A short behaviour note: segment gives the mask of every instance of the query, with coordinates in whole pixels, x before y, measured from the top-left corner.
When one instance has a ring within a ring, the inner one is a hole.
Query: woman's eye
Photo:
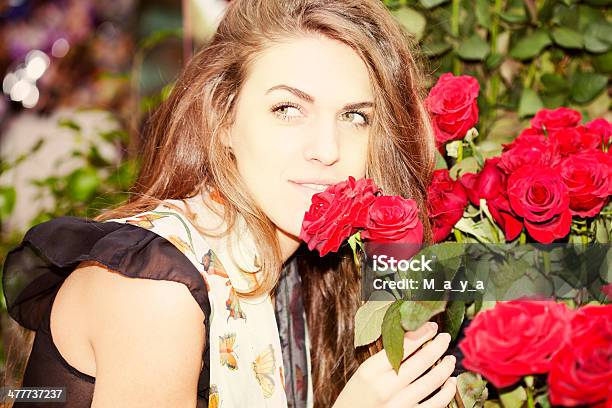
[[[278,105],[272,108],[272,112],[282,119],[285,120],[290,120],[291,118],[299,116],[300,111],[299,107],[292,104],[284,103],[285,104]]]
[[[355,111],[351,111],[343,114],[343,116],[349,118],[350,121],[352,115],[352,118],[358,118],[355,120],[351,120],[352,124],[356,126],[367,126],[369,123],[369,116],[363,112]]]

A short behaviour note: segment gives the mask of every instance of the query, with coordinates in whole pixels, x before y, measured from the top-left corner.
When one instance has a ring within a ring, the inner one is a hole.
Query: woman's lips
[[[329,184],[308,183],[304,182],[300,182],[290,181],[291,184],[298,187],[301,190],[308,193],[312,193],[312,194],[321,192],[325,190],[329,185]]]

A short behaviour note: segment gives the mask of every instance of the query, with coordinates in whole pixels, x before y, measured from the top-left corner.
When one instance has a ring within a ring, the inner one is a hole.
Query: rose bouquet
[[[420,244],[403,253],[407,258],[426,254],[434,259],[450,279],[463,272],[487,275],[504,292],[519,280],[534,280],[538,272],[555,284],[560,280],[570,288],[561,297],[556,289],[542,297],[516,296],[497,300],[442,298],[417,300],[398,293],[365,301],[355,316],[355,347],[382,343],[392,367],[398,367],[403,354],[403,333],[433,318],[450,333],[464,357],[460,363],[467,371],[458,376],[458,404],[467,406],[509,407],[589,404],[600,407],[612,407],[612,301],[609,243],[612,239],[612,152],[611,145],[612,125],[601,117],[581,125],[582,114],[570,108],[542,109],[531,119],[529,127],[503,143],[485,139],[478,142],[478,82],[472,77],[443,74],[426,99],[437,142],[438,160],[428,192],[427,215],[432,227],[434,245],[422,247],[422,227],[415,201],[406,198],[383,195],[371,180],[350,180],[313,196],[312,205],[305,216],[300,237],[323,255],[337,251],[345,241],[352,249],[357,264],[363,269],[363,254],[390,251],[399,243]],[[472,263],[471,244],[483,244],[488,252],[481,263]],[[597,277],[587,275],[595,267]]]
[[[513,255],[523,251],[527,256],[517,260],[506,252],[502,261],[504,267],[497,271],[493,256],[486,271],[492,276],[508,281],[515,279],[517,270],[539,269],[547,275],[579,286],[588,259],[596,252],[606,257],[588,289],[568,291],[572,296],[542,300],[519,299],[506,302],[476,302],[465,305],[463,318],[471,319],[458,346],[465,355],[461,365],[470,371],[459,376],[458,382],[464,401],[471,404],[493,406],[577,405],[612,406],[612,310],[610,288],[610,242],[612,238],[612,172],[611,125],[605,118],[596,118],[582,125],[582,113],[570,108],[542,109],[530,120],[529,127],[519,132],[516,138],[499,143],[499,135],[490,135],[478,144],[477,81],[472,77],[444,74],[429,93],[427,103],[440,155],[429,190],[428,209],[435,242],[477,243],[498,248],[514,248]],[[569,251],[579,262],[571,263],[560,255]]]

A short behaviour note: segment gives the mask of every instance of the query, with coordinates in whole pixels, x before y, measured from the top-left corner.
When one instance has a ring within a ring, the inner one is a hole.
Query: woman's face
[[[254,61],[238,98],[235,122],[231,129],[229,144],[235,155],[239,172],[248,187],[253,198],[286,238],[297,240],[304,214],[309,208],[312,195],[330,185],[347,179],[349,175],[359,179],[365,176],[368,141],[373,111],[373,96],[366,66],[352,49],[340,42],[323,37],[304,37],[270,47]]]

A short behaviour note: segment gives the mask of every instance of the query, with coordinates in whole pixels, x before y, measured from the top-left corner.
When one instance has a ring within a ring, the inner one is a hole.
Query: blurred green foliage
[[[513,132],[528,118],[542,108],[571,107],[581,112],[587,121],[610,112],[610,98],[607,91],[612,70],[612,0],[383,0],[386,5],[408,31],[418,39],[424,53],[429,59],[436,76],[452,71],[455,75],[471,75],[479,81],[481,88],[479,100],[481,142],[487,139],[505,143],[516,136]]]

